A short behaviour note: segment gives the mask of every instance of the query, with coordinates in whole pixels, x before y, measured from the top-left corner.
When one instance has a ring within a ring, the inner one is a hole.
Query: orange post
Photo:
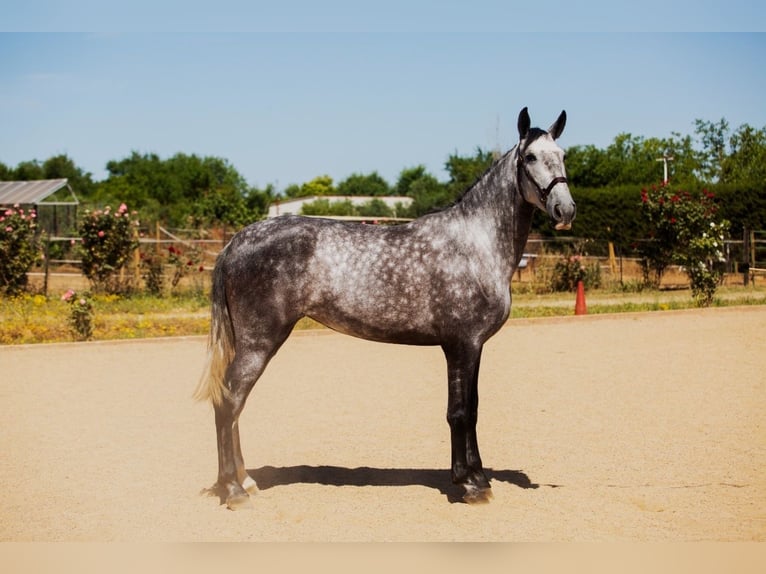
[[[587,314],[587,309],[584,290],[584,285],[582,280],[580,280],[577,285],[577,289],[575,309],[575,315],[583,315]]]

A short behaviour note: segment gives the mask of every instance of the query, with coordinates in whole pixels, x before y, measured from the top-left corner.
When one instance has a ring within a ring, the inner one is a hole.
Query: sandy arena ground
[[[232,512],[198,492],[214,482],[217,468],[212,409],[190,399],[205,355],[205,340],[197,338],[126,342],[0,347],[0,442],[3,454],[0,470],[0,541],[613,541],[766,541],[766,307],[514,321],[488,343],[482,361],[479,439],[495,498],[486,506],[458,503],[449,479],[449,433],[446,421],[445,363],[440,349],[381,345],[326,332],[293,334],[259,381],[240,420],[245,461],[260,488],[251,511]]]

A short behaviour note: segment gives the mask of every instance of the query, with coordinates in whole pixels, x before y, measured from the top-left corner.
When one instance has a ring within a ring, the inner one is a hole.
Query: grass
[[[629,292],[618,288],[597,290],[587,293],[586,298],[588,314],[600,314],[675,310],[697,308],[689,289],[666,291],[651,289]],[[530,293],[513,294],[512,318],[529,318],[573,315],[576,296],[572,293],[561,293],[538,295]],[[762,287],[723,286],[718,289],[712,307],[719,307],[757,305],[766,305],[766,286]]]
[[[126,297],[99,295],[94,297],[93,340],[101,340],[145,338],[175,336],[206,335],[209,327],[209,303],[207,295],[192,291],[160,297],[137,295]],[[70,306],[56,297],[47,298],[41,295],[26,294],[15,298],[0,298],[0,345],[15,344],[76,341],[68,322]],[[645,290],[638,292],[605,289],[589,292],[586,297],[588,314],[658,311],[693,308],[695,304],[689,290],[673,291]],[[531,318],[573,315],[575,299],[574,293],[539,294],[514,286],[512,318]],[[732,286],[719,288],[713,306],[754,305],[766,305],[766,286]],[[295,327],[299,330],[322,328],[319,324],[305,317]]]
[[[188,293],[163,297],[154,297],[143,295],[124,297],[109,295],[98,295],[93,297],[93,340],[127,339],[206,334],[209,326],[209,303],[206,296]],[[57,297],[47,298],[41,295],[24,295],[12,298],[0,298],[0,344],[15,344],[72,341],[78,339],[70,328],[68,321],[71,306]]]

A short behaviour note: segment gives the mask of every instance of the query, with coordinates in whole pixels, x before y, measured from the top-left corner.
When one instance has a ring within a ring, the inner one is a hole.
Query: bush
[[[164,287],[163,258],[158,254],[141,253],[140,258],[140,263],[146,290],[151,294],[155,296],[162,296]]]
[[[654,271],[657,283],[669,263],[675,263],[683,267],[690,280],[693,297],[699,306],[708,306],[712,303],[715,292],[722,276],[721,263],[725,261],[723,251],[725,233],[729,226],[728,222],[720,217],[713,193],[703,190],[701,194],[695,195],[663,185],[649,190],[642,190],[642,213],[650,228],[651,240],[642,247],[642,265],[646,274],[649,269]]]
[[[150,294],[161,297],[164,291],[165,283],[164,271],[166,265],[171,266],[173,274],[170,280],[171,288],[175,289],[183,278],[189,275],[202,273],[204,269],[202,262],[202,251],[195,247],[189,247],[185,252],[171,244],[167,249],[167,257],[163,256],[162,253],[141,253],[140,257],[142,273],[146,289]]]
[[[0,213],[0,251],[2,255],[0,259],[0,291],[8,295],[16,295],[25,289],[27,284],[27,273],[39,255],[39,247],[35,235],[37,226],[36,219],[36,212],[32,209],[26,213],[18,204]]]
[[[584,287],[591,289],[600,287],[601,281],[601,277],[600,268],[597,261],[590,265],[586,265],[582,256],[578,255],[565,255],[555,263],[551,278],[551,287],[554,292],[570,291],[574,292],[577,288],[578,281],[583,281]]]
[[[72,335],[75,340],[84,341],[92,338],[93,332],[92,320],[93,318],[93,307],[90,298],[90,294],[86,292],[78,296],[74,290],[69,289],[62,295],[61,300],[70,305],[70,310],[68,318],[68,322]]]
[[[204,269],[201,264],[202,258],[201,250],[191,247],[187,250],[186,254],[178,248],[171,245],[168,248],[168,262],[173,266],[174,272],[171,282],[172,287],[175,288],[183,277],[192,273],[197,272],[201,273]]]
[[[91,282],[95,292],[120,293],[126,291],[129,284],[120,280],[119,273],[128,261],[133,250],[138,247],[135,230],[139,221],[132,219],[124,202],[114,214],[108,206],[103,210],[90,211],[86,210],[78,230],[82,240],[81,251],[83,273]]]

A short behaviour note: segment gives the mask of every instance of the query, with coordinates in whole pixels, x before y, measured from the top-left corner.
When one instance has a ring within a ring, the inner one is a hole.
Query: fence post
[[[750,229],[750,236],[749,240],[750,242],[750,255],[749,259],[751,268],[756,266],[756,251],[755,230]]]
[[[751,236],[749,228],[745,228],[743,234],[743,254],[742,256],[743,260],[741,268],[743,275],[743,283],[746,288],[749,284],[750,256],[750,242]]]
[[[140,249],[139,234],[138,229],[134,227],[134,238],[136,242],[136,247],[134,251],[134,275],[135,285],[136,289],[138,289],[140,278]]]
[[[49,269],[50,249],[50,234],[46,233],[45,245],[44,250],[44,277],[43,294],[47,299],[48,293]]]
[[[609,240],[608,245],[608,251],[609,257],[610,269],[612,276],[616,275],[616,260],[614,246],[613,242]]]

